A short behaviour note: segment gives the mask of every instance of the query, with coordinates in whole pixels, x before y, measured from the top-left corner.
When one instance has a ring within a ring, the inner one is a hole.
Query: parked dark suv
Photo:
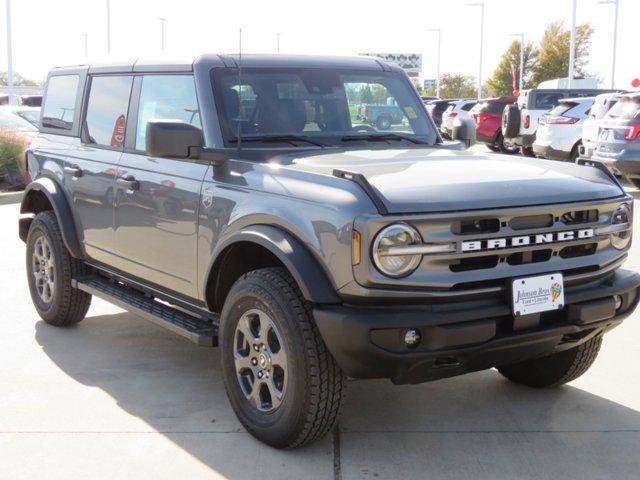
[[[632,199],[605,168],[460,151],[463,142],[443,143],[408,77],[400,68],[369,57],[343,58],[249,55],[204,55],[192,62],[162,64],[141,62],[53,69],[48,77],[39,133],[26,156],[32,180],[22,199],[19,235],[26,243],[26,265],[30,293],[37,312],[50,325],[71,326],[85,318],[94,294],[205,346],[219,346],[223,378],[231,405],[247,431],[277,448],[299,447],[324,435],[335,423],[344,395],[345,378],[388,378],[397,383],[417,383],[494,367],[512,381],[536,387],[559,385],[582,375],[595,359],[604,333],[621,323],[637,306],[640,275],[621,269],[631,243]],[[373,91],[381,103],[397,105],[405,118],[392,133],[358,121],[351,113]],[[467,143],[474,137],[473,127],[461,122],[453,127],[453,138]]]

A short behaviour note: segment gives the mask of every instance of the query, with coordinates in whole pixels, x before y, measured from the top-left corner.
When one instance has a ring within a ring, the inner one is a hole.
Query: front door
[[[201,187],[208,165],[190,160],[153,157],[145,154],[146,124],[151,119],[176,119],[186,121],[200,127],[200,120],[194,82],[192,75],[144,75],[136,78],[134,90],[139,96],[135,133],[127,138],[127,148],[121,159],[118,170],[115,216],[115,242],[121,270],[151,283],[191,297],[197,297],[196,277],[197,219]],[[131,125],[128,131],[134,133]]]

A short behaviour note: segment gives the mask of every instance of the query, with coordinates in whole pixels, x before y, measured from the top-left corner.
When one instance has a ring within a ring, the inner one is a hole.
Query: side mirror
[[[469,148],[476,143],[476,126],[474,120],[470,118],[464,118],[456,117],[453,122],[452,129],[452,139],[462,142],[467,148]]]
[[[146,128],[146,153],[151,156],[175,158],[187,158],[193,155],[197,155],[204,143],[202,131],[201,129],[189,123],[180,120],[164,119],[152,119],[148,121]]]

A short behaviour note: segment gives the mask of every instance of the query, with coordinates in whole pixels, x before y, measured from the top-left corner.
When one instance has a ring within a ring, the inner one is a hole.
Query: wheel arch
[[[61,230],[63,240],[67,249],[74,258],[82,259],[84,256],[78,238],[77,232],[70,207],[61,187],[58,182],[48,177],[42,177],[33,181],[26,187],[21,204],[20,209],[20,214],[36,214],[48,210],[53,210]],[[22,240],[26,241],[28,231],[34,216],[20,218],[19,223],[19,235]]]
[[[208,270],[204,285],[204,298],[209,309],[213,311],[221,311],[224,300],[231,287],[240,276],[254,269],[275,266],[284,266],[293,277],[306,300],[315,303],[339,303],[340,301],[330,280],[316,259],[300,240],[284,230],[268,225],[252,225],[235,232],[219,242],[214,251],[212,263]]]

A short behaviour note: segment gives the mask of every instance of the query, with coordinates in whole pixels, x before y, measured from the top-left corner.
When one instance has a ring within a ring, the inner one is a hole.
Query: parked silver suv
[[[580,376],[595,359],[604,333],[621,323],[637,306],[640,275],[620,269],[631,243],[632,201],[607,169],[461,151],[461,141],[444,144],[408,77],[400,68],[370,57],[344,58],[248,55],[244,56],[204,55],[193,61],[165,64],[143,62],[53,69],[48,76],[39,134],[26,155],[32,180],[25,191],[18,231],[26,244],[26,263],[30,293],[37,311],[47,324],[68,328],[84,319],[94,294],[205,346],[219,346],[223,377],[231,405],[248,432],[278,448],[298,447],[319,438],[334,426],[344,395],[345,378],[388,378],[397,383],[417,383],[494,367],[512,381],[536,387],[559,385]],[[357,119],[357,104],[396,104],[404,119],[383,132]],[[452,136],[469,144],[476,130],[462,122],[454,126]]]

